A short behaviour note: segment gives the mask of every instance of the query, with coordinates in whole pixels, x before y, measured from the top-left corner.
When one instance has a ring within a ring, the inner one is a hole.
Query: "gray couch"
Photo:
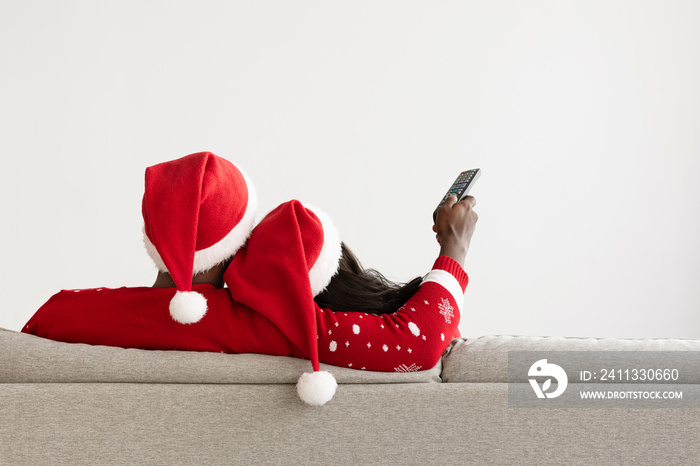
[[[310,370],[308,361],[282,357],[126,349],[61,343],[0,329],[0,464],[384,464],[700,464],[700,407],[671,408],[603,407],[587,408],[522,408],[509,406],[509,386],[527,386],[526,375],[508,384],[508,351],[689,351],[700,355],[700,340],[657,339],[639,340],[501,336],[454,340],[438,365],[428,371],[409,373],[375,373],[328,366],[340,385],[334,398],[323,407],[308,407],[297,398],[293,385],[303,371]],[[700,371],[684,366],[680,384],[691,398],[700,386]],[[576,389],[572,372],[568,390]]]

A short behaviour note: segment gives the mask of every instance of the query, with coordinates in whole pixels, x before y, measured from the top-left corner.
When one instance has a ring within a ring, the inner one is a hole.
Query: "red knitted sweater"
[[[145,287],[108,289],[64,290],[51,297],[34,315],[23,328],[23,332],[62,342],[160,350],[184,350],[232,353],[256,353],[308,358],[305,350],[296,347],[266,318],[245,305],[233,301],[227,288],[219,289],[209,285],[196,285],[192,288],[206,296],[209,309],[200,322],[184,325],[174,321],[166,310],[175,290]],[[316,307],[320,362],[372,371],[412,371],[428,369],[435,365],[452,338],[460,335],[457,330],[463,296],[468,280],[467,275],[455,261],[445,256],[440,256],[414,296],[394,314],[378,315],[352,312],[342,313]]]

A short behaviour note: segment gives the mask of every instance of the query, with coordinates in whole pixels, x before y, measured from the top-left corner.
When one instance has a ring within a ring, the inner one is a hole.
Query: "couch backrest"
[[[145,383],[181,383],[294,384],[302,373],[311,369],[309,361],[302,359],[254,354],[231,355],[227,354],[181,351],[158,351],[63,343],[0,328],[0,383],[79,383],[102,382]],[[454,340],[440,362],[432,369],[418,372],[396,373],[362,371],[322,364],[322,369],[332,372],[339,383],[357,384],[406,383],[508,383],[508,353],[514,351],[528,351],[547,354],[563,351],[694,351],[698,354],[687,367],[677,367],[682,377],[677,383],[700,383],[700,369],[695,362],[700,360],[700,339],[636,339],[541,337],[500,335]],[[567,366],[567,372],[578,370]],[[577,374],[567,373],[571,379]],[[525,377],[517,382],[526,382]]]
[[[311,370],[310,361],[303,359],[255,354],[227,354],[181,351],[158,351],[63,343],[0,328],[0,383],[87,383],[96,382],[149,383],[168,383],[295,384],[303,372]],[[436,366],[426,371],[399,373],[371,372],[321,364],[321,369],[330,371],[339,383],[358,384],[393,383],[421,383],[440,382],[441,361]]]
[[[676,367],[681,375],[677,383],[700,383],[700,339],[629,339],[607,338],[544,337],[497,335],[453,340],[447,354],[443,358],[443,369],[442,376],[443,382],[454,383],[508,383],[508,374],[509,352],[520,351],[538,352],[539,357],[558,352],[606,352],[597,354],[603,367],[613,367],[604,365],[614,356],[608,352],[659,352],[692,351],[698,353],[683,355],[689,357],[677,358],[686,367]],[[574,367],[565,367],[569,379],[575,379],[580,368]],[[527,374],[523,373],[521,379],[511,381],[527,383]]]

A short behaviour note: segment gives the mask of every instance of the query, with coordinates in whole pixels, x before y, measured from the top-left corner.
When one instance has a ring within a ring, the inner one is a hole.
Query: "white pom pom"
[[[198,292],[183,292],[177,291],[175,295],[172,299],[169,306],[171,317],[176,321],[183,324],[189,324],[197,322],[204,316],[208,308],[206,298]]]
[[[320,406],[331,400],[335,393],[337,387],[337,383],[333,375],[326,371],[311,372],[303,373],[299,379],[297,385],[297,392],[302,401],[310,405],[316,406]]]

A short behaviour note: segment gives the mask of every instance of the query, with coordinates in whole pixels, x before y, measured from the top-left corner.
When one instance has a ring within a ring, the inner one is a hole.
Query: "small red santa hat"
[[[171,317],[178,322],[188,324],[198,322],[207,312],[207,303],[203,295],[192,291],[192,275],[206,271],[232,257],[246,241],[252,230],[257,202],[253,186],[243,172],[229,161],[208,152],[201,152],[146,168],[142,211],[144,222],[144,241],[147,251],[159,270],[170,274],[176,286],[177,290],[169,305]]]
[[[333,397],[337,384],[333,375],[326,371],[320,371],[318,352],[318,341],[315,296],[324,290],[337,271],[341,253],[341,243],[336,229],[328,216],[319,209],[304,205],[299,201],[293,200],[282,204],[269,213],[254,229],[245,247],[235,256],[225,272],[224,279],[234,300],[242,303],[268,318],[295,346],[311,360],[313,371],[302,374],[297,385],[297,393],[304,402],[318,406],[323,405]]]

